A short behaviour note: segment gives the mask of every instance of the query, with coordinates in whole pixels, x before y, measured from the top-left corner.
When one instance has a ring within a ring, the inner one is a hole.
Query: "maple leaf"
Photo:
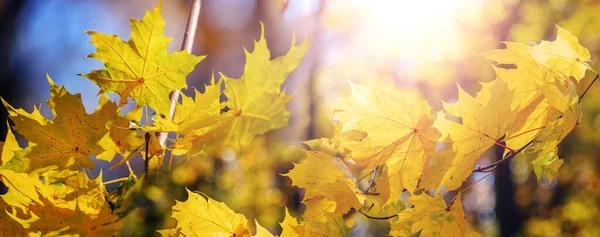
[[[216,201],[194,192],[187,190],[189,199],[183,202],[178,201],[174,207],[172,217],[176,219],[178,223],[176,228],[180,228],[180,232],[186,236],[251,236],[247,227],[247,220],[243,215],[235,213],[223,203]]]
[[[426,100],[416,100],[404,95],[397,90],[377,90],[362,86],[351,84],[352,94],[346,99],[340,100],[335,109],[334,119],[340,121],[343,126],[339,136],[343,145],[352,151],[352,159],[358,162],[366,162],[369,170],[383,164],[387,164],[387,175],[389,179],[389,197],[389,201],[394,202],[399,198],[404,190],[414,191],[430,154],[435,150],[436,141],[440,134],[436,129],[432,127],[434,121],[430,118],[431,108]],[[357,132],[363,133],[363,136],[356,136]]]
[[[430,117],[431,109],[426,100],[417,100],[405,95],[398,90],[377,90],[362,86],[351,84],[352,90],[350,97],[339,101],[335,109],[334,119],[342,122],[343,128],[339,135],[343,145],[352,151],[352,159],[360,163],[367,163],[369,169],[387,163],[390,188],[390,201],[396,201],[404,190],[414,191],[429,156],[435,149],[437,139],[440,135],[436,128],[432,127],[434,121]],[[357,131],[363,133],[363,136],[355,136]]]
[[[561,167],[564,161],[558,157],[556,149],[550,152],[541,152],[547,156],[539,156],[534,160],[532,162],[534,172],[537,177],[539,183],[543,177],[547,177],[546,178],[550,183],[552,180],[552,178],[556,176],[559,168]]]
[[[4,142],[0,142],[0,169],[7,163],[11,161],[15,155],[15,152],[18,152],[23,150],[19,145],[14,134],[13,133],[11,129],[8,129]]]
[[[423,172],[422,178],[418,186],[426,190],[433,189],[437,190],[441,183],[445,173],[450,169],[453,160],[456,156],[456,151],[451,148],[441,150],[434,153],[432,155],[430,162],[426,167]]]
[[[351,151],[344,147],[342,145],[340,140],[336,138],[321,138],[302,142],[312,151],[317,151],[329,154],[335,157],[345,158],[351,154]]]
[[[118,221],[119,217],[111,214],[111,210],[107,203],[104,203],[100,211],[97,215],[90,215],[78,209],[74,210],[66,209],[53,206],[45,200],[42,204],[36,204],[29,208],[40,211],[32,213],[30,219],[21,219],[17,217],[11,216],[28,229],[30,234],[36,234],[42,236],[51,236],[60,234],[62,236],[68,235],[77,236],[81,235],[86,236],[117,236],[121,229],[123,223]]]
[[[326,221],[322,221],[312,220],[299,222],[295,218],[291,216],[286,207],[286,214],[284,220],[280,224],[283,230],[280,236],[283,237],[297,237],[304,236],[308,237],[313,236],[350,236],[350,230],[346,224],[341,216],[327,216]]]
[[[300,237],[299,233],[296,232],[296,228],[300,227],[300,222],[290,214],[286,206],[285,209],[285,215],[284,220],[279,224],[282,228],[282,232],[280,236],[281,237]]]
[[[571,113],[565,113],[559,118],[551,122],[542,130],[536,136],[531,146],[524,150],[524,156],[530,159],[533,166],[534,173],[536,174],[539,183],[544,176],[549,180],[550,180],[557,175],[557,172],[564,162],[563,160],[559,159],[557,149],[558,144],[572,131],[577,124],[576,116]]]
[[[113,214],[104,199],[101,173],[97,179],[91,180],[82,172],[77,173],[60,171],[55,169],[44,168],[33,171],[29,174],[25,173],[17,173],[10,170],[0,170],[0,175],[10,191],[1,197],[5,203],[13,209],[8,215],[23,227],[26,232],[41,234],[59,233],[64,234],[70,233],[74,234],[103,235],[119,231],[121,224],[115,221],[119,218]]]
[[[201,135],[215,128],[219,118],[221,108],[223,107],[220,101],[221,88],[222,80],[215,82],[213,77],[210,84],[205,87],[205,92],[201,93],[194,89],[195,97],[194,99],[185,95],[181,95],[182,99],[182,102],[176,104],[176,113],[173,119],[158,117],[154,122],[153,126],[145,129],[149,131],[163,131],[174,132],[186,136],[192,136]]]
[[[287,95],[280,88],[286,78],[299,64],[310,44],[307,40],[298,46],[294,45],[296,40],[292,40],[292,45],[288,53],[272,60],[264,35],[264,26],[261,22],[261,38],[255,44],[252,52],[245,50],[246,62],[242,76],[236,79],[221,75],[225,84],[224,94],[227,98],[226,106],[230,110],[224,114],[224,147],[231,147],[237,150],[249,144],[255,136],[263,134],[271,130],[282,127],[288,123],[289,112],[286,107],[293,97]]]
[[[557,35],[555,40],[551,42],[547,41],[543,41],[539,44],[529,48],[529,52],[538,63],[553,71],[557,75],[565,79],[573,78],[579,82],[584,76],[587,69],[594,71],[586,62],[590,61],[590,54],[586,47],[581,45],[576,37],[568,31],[560,27],[556,26],[557,30]]]
[[[145,144],[143,136],[133,129],[129,129],[129,126],[132,121],[136,122],[141,120],[142,114],[142,109],[138,107],[133,109],[124,116],[120,115],[120,108],[110,101],[106,95],[101,95],[98,107],[100,112],[107,121],[106,127],[109,131],[98,143],[104,150],[104,152],[95,156],[99,159],[111,162],[117,153],[124,157],[128,156],[130,151],[138,149]]]
[[[129,41],[125,42],[115,35],[108,35],[91,31],[86,31],[92,38],[91,43],[97,47],[97,51],[87,56],[102,61],[106,67],[101,70],[95,70],[87,74],[80,75],[91,80],[100,87],[100,93],[119,93],[121,106],[127,103],[127,97],[131,97],[139,106],[148,105],[160,114],[169,114],[169,92],[187,87],[186,77],[205,56],[196,56],[183,51],[167,54],[167,47],[171,39],[164,36],[165,22],[162,18],[162,1],[158,5],[152,12],[147,12],[142,20],[131,19],[132,32]]]
[[[557,26],[558,35],[554,42],[544,41],[537,45],[531,46],[525,44],[513,42],[503,42],[508,47],[505,49],[492,50],[485,55],[488,60],[496,62],[494,68],[499,77],[511,78],[512,82],[508,82],[510,88],[521,87],[521,90],[515,90],[517,94],[522,91],[526,91],[531,88],[536,81],[544,80],[551,81],[556,79],[565,80],[572,78],[579,82],[584,76],[586,70],[594,71],[587,63],[590,59],[590,55],[587,49],[579,43],[576,37],[566,30]],[[543,74],[547,74],[550,76],[539,76]],[[516,68],[510,67],[513,64]]]
[[[39,111],[36,109],[31,113],[27,113],[21,109],[17,110],[5,101],[2,101],[8,110],[10,118],[15,124],[14,128],[30,142],[35,143],[31,150],[26,156],[31,162],[30,170],[53,165],[73,170],[81,168],[94,168],[94,162],[90,160],[89,155],[96,155],[103,152],[102,147],[98,145],[98,141],[106,134],[105,120],[99,110],[92,114],[87,114],[81,100],[81,94],[72,95],[66,92],[61,96],[55,96],[51,101],[56,115],[53,122],[38,115]],[[50,84],[53,85],[50,78],[48,77]]]
[[[463,181],[466,180],[471,173],[476,162],[480,159],[480,155],[493,145],[500,145],[516,115],[516,109],[510,107],[513,96],[513,91],[509,90],[504,82],[500,80],[495,80],[492,85],[483,88],[482,92],[479,93],[484,96],[473,97],[459,87],[459,99],[457,103],[453,104],[444,104],[444,109],[450,111],[456,116],[462,118],[462,123],[458,123],[454,122],[450,123],[449,135],[452,139],[454,148],[456,155],[440,184],[440,188],[446,186],[448,190],[453,190],[461,186]]]
[[[321,222],[327,222],[327,216],[333,214],[336,208],[336,201],[331,201],[327,199],[323,196],[317,196],[317,197],[306,199],[302,202],[306,207],[306,209],[302,216],[304,220],[315,220]]]
[[[423,194],[413,196],[408,198],[409,202],[415,207],[401,211],[398,215],[398,220],[392,223],[390,234],[394,236],[408,236],[419,231],[422,236],[438,236],[442,237],[449,236],[464,236],[466,221],[462,208],[460,195],[454,202],[453,206],[448,206],[441,195],[433,197],[423,193]]]
[[[265,228],[261,226],[258,222],[258,221],[255,220],[256,231],[256,235],[255,233],[254,237],[273,237],[274,235]]]
[[[283,175],[289,177],[292,181],[293,185],[306,189],[305,200],[316,197],[322,196],[328,199],[336,202],[336,208],[334,213],[339,215],[347,213],[352,208],[359,209],[363,206],[364,196],[355,190],[356,183],[347,166],[341,159],[333,157],[329,154],[318,152],[307,151],[305,159],[299,164],[295,164],[293,169]]]

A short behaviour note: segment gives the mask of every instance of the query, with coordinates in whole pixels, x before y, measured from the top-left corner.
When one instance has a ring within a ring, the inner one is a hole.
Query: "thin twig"
[[[200,14],[201,4],[201,0],[193,0],[191,4],[190,10],[188,16],[185,32],[181,48],[191,54],[193,46],[195,35],[197,28]],[[169,118],[173,118],[175,114],[175,110],[177,102],[180,96],[180,90],[176,90],[170,93],[170,105]],[[165,148],[166,141],[168,136],[168,132],[162,132],[159,136],[159,142],[161,147]]]
[[[145,135],[145,169],[146,179],[148,179],[149,169],[149,147],[150,133],[146,132]]]
[[[124,178],[120,178],[112,180],[105,182],[103,182],[103,185],[105,185],[119,182],[126,181],[130,178],[128,177],[122,177]]]
[[[363,176],[358,180],[356,181],[357,183],[362,181],[363,179],[367,177],[373,173],[373,171],[372,171],[368,173]]]
[[[579,102],[581,101],[591,87],[596,81],[598,79],[599,75],[600,74],[596,74],[592,81],[586,88],[579,98]]]
[[[365,190],[365,192],[369,192],[370,189],[376,185],[375,179],[377,174],[378,168],[381,166],[379,166],[373,169],[373,173],[371,179],[369,181],[368,185]]]
[[[488,177],[493,173],[491,172],[490,172],[483,177],[476,181],[470,184],[470,185],[463,189],[458,192],[453,198],[450,202],[448,206],[448,208],[452,205],[459,195],[460,195],[465,191],[471,188],[472,187],[476,184]]]
[[[525,145],[518,149],[513,152],[510,152],[505,156],[501,159],[486,166],[477,168],[478,169],[473,170],[473,172],[489,172],[493,171],[493,169],[499,165],[505,162],[506,162],[521,152],[532,144],[535,140],[534,138],[527,143]]]
[[[381,220],[387,220],[398,216],[398,214],[396,214],[389,216],[383,217],[379,217],[371,216],[365,213],[361,210],[359,210],[359,213],[363,214],[366,217],[370,219]]]
[[[130,174],[134,179],[136,182],[138,179],[133,170],[129,162],[130,161],[126,161],[126,164],[128,168]]]

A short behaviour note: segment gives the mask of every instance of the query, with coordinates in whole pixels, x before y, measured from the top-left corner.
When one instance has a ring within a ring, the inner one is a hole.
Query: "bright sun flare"
[[[363,0],[356,0],[351,3],[360,10],[366,19],[362,22],[360,38],[370,49],[385,55],[398,57],[403,59],[440,61],[444,56],[460,52],[459,45],[459,28],[457,20],[460,8],[467,6],[466,0],[431,0],[427,1],[403,0],[377,0],[373,1]],[[469,4],[473,4],[471,0]]]

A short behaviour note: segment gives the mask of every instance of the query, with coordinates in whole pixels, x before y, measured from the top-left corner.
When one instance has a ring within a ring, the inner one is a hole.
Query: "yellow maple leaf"
[[[542,130],[537,134],[532,145],[525,149],[523,153],[531,162],[538,181],[539,183],[544,176],[550,181],[557,175],[557,171],[563,165],[564,161],[558,157],[557,146],[574,128],[577,124],[576,116],[571,113],[565,113],[559,118],[551,122]]]
[[[142,20],[131,19],[132,32],[129,41],[125,42],[115,35],[108,35],[91,31],[86,31],[92,38],[91,43],[97,47],[97,51],[88,56],[102,61],[106,67],[101,70],[95,70],[82,76],[90,79],[100,87],[100,93],[119,93],[121,106],[127,103],[127,97],[131,97],[139,106],[148,105],[160,114],[169,114],[169,92],[187,87],[186,77],[205,56],[196,56],[183,51],[167,54],[167,47],[171,39],[164,36],[165,22],[162,17],[162,3],[160,2],[154,10],[147,12]]]
[[[304,220],[315,220],[321,222],[327,222],[327,216],[333,214],[336,208],[336,202],[327,199],[323,196],[318,196],[312,198],[306,199],[302,202],[306,207],[306,209],[302,216]]]
[[[186,136],[192,136],[204,134],[211,129],[214,129],[219,117],[222,106],[220,102],[221,86],[222,79],[215,83],[213,76],[210,84],[205,87],[205,92],[201,93],[194,89],[195,97],[194,99],[185,95],[181,95],[182,98],[182,102],[176,104],[176,112],[173,119],[158,117],[154,122],[153,127],[146,128],[147,130],[154,131],[163,131],[174,132]]]
[[[423,172],[422,178],[418,186],[426,190],[433,189],[437,191],[438,187],[439,188],[445,173],[446,173],[451,166],[453,160],[456,156],[456,152],[451,147],[436,152],[432,154],[431,161],[426,167]]]
[[[552,81],[556,79],[565,80],[572,78],[579,82],[584,76],[586,70],[594,71],[587,63],[590,59],[590,55],[587,49],[579,43],[577,38],[568,31],[557,26],[558,35],[554,41],[542,41],[539,45],[530,46],[525,44],[513,42],[504,42],[507,47],[506,49],[493,50],[485,54],[487,59],[496,63],[494,67],[495,71],[500,77],[511,78],[512,82],[508,82],[510,88],[521,87],[521,90],[516,90],[515,94],[530,89],[535,81],[544,80]],[[550,77],[540,77],[541,73],[547,73]]]
[[[225,237],[234,236],[251,236],[247,227],[247,220],[243,215],[235,213],[223,203],[216,201],[194,192],[187,190],[189,199],[183,202],[178,201],[174,207],[172,217],[177,220],[177,228],[180,228],[180,232],[186,236],[221,236]]]
[[[350,236],[350,230],[341,216],[330,215],[326,216],[326,221],[311,220],[307,220],[300,222],[290,215],[286,207],[286,214],[284,220],[280,224],[283,230],[280,236],[283,237],[301,237],[334,236]]]
[[[343,127],[339,135],[343,145],[352,151],[352,159],[360,163],[367,163],[369,169],[387,163],[390,189],[390,201],[396,201],[405,189],[411,192],[416,188],[419,179],[431,153],[435,150],[437,138],[441,135],[436,128],[432,127],[433,121],[430,116],[431,109],[426,100],[416,100],[394,89],[382,90],[377,90],[366,87],[351,84],[352,90],[350,97],[340,100],[335,109],[334,119],[340,121]],[[357,131],[364,134],[363,136],[355,136]]]
[[[293,185],[306,189],[305,200],[321,196],[336,202],[335,214],[345,214],[352,208],[359,209],[363,206],[364,196],[356,188],[356,183],[349,169],[342,159],[334,157],[326,153],[307,151],[305,159],[299,164],[295,164],[293,169],[283,175],[289,177],[292,181]]]
[[[548,152],[541,152],[546,155],[539,156],[534,160],[532,162],[534,172],[537,177],[538,182],[542,181],[542,177],[544,177],[549,181],[547,182],[552,182],[552,178],[556,176],[559,168],[561,167],[564,161],[558,157],[556,149],[552,150],[554,151]]]
[[[16,109],[3,100],[4,104],[8,110],[10,119],[16,124],[14,128],[30,142],[35,144],[26,156],[31,162],[29,169],[34,170],[38,168],[54,165],[64,168],[75,170],[83,167],[90,168],[94,168],[94,162],[88,157],[91,155],[96,155],[103,152],[102,147],[98,145],[98,141],[106,134],[107,130],[105,127],[106,120],[102,116],[101,112],[97,111],[91,115],[86,113],[85,108],[82,103],[80,94],[73,95],[69,93],[64,93],[63,95],[54,97],[51,101],[56,115],[53,121],[48,120],[38,115],[39,111],[35,108],[33,113],[28,113],[21,109]]]
[[[224,94],[227,98],[226,106],[230,110],[224,114],[224,147],[231,147],[236,150],[248,145],[253,140],[255,136],[263,134],[271,130],[282,127],[288,123],[289,112],[286,107],[293,97],[286,95],[286,91],[281,91],[280,87],[289,74],[296,69],[310,44],[307,40],[298,46],[294,45],[296,40],[292,40],[292,45],[287,54],[271,60],[271,55],[264,37],[264,27],[261,22],[261,38],[255,42],[253,52],[245,50],[246,62],[242,76],[236,79],[221,75],[225,84]]]
[[[555,41],[543,41],[539,44],[529,48],[529,52],[536,61],[550,70],[554,72],[554,74],[565,79],[573,78],[579,82],[584,77],[586,69],[594,71],[587,63],[590,59],[590,54],[586,47],[581,45],[576,37],[568,31],[562,28],[557,26],[557,35]]]
[[[428,236],[453,237],[464,236],[466,221],[462,207],[460,195],[449,208],[440,194],[433,198],[425,193],[408,198],[409,202],[415,207],[401,211],[398,215],[398,220],[391,224],[391,229],[390,234],[394,236],[409,236],[414,233],[420,231],[421,236]]]
[[[139,122],[142,116],[142,108],[135,108],[129,112],[124,116],[120,115],[119,109],[115,104],[108,101],[108,97],[102,95],[100,100],[99,107],[102,114],[107,121],[106,126],[109,131],[98,143],[104,150],[104,152],[95,156],[99,159],[111,162],[117,153],[123,157],[127,157],[131,151],[139,149],[145,144],[143,136],[133,129],[129,129],[129,126],[132,121]]]
[[[53,206],[45,200],[41,205],[37,203],[29,207],[33,210],[29,219],[21,219],[15,216],[10,216],[24,226],[31,235],[36,234],[40,236],[54,236],[58,235],[63,236],[118,236],[122,228],[123,222],[119,221],[119,217],[112,214],[108,203],[104,202],[98,214],[94,215],[90,215],[78,209],[72,210]]]
[[[451,122],[449,132],[453,142],[453,147],[456,152],[456,156],[444,176],[440,184],[440,188],[446,186],[448,190],[453,190],[461,186],[471,173],[476,162],[480,159],[480,155],[493,145],[501,145],[504,137],[515,118],[516,114],[516,109],[511,107],[511,103],[513,96],[513,91],[509,90],[504,82],[500,80],[495,80],[492,85],[484,86],[482,92],[480,92],[483,96],[473,97],[459,87],[459,99],[457,103],[453,104],[444,104],[444,109],[450,111],[456,116],[462,118],[462,123]]]
[[[4,142],[0,142],[0,168],[4,164],[8,163],[14,156],[16,151],[17,152],[23,150],[19,145],[17,141],[15,136],[10,128],[8,127],[9,128],[7,132],[6,137]]]
[[[258,221],[255,220],[256,232],[256,234],[252,237],[273,237],[274,235],[265,228],[261,226],[258,222]]]
[[[291,215],[286,206],[285,211],[285,215],[284,219],[281,223],[280,221],[280,225],[282,228],[282,232],[279,237],[298,237],[301,235],[295,231],[300,226],[300,222],[295,218]]]
[[[0,170],[0,175],[8,188],[8,193],[2,196],[2,201],[13,210],[7,209],[10,218],[21,224],[25,231],[30,233],[47,234],[51,233],[99,235],[113,233],[120,230],[121,223],[114,223],[119,218],[112,214],[104,198],[105,193],[102,184],[102,175],[100,174],[97,179],[91,180],[82,172],[77,173],[60,171],[56,169],[43,168],[28,173],[19,173],[8,170]]]

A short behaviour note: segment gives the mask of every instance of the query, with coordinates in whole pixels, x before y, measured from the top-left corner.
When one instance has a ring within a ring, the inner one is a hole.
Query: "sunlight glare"
[[[460,52],[458,34],[458,27],[457,16],[461,7],[466,4],[466,0],[431,0],[425,1],[403,0],[384,0],[366,1],[354,0],[353,4],[366,14],[363,23],[360,37],[362,42],[368,45],[369,49],[390,57],[418,60],[440,61],[447,55]]]

